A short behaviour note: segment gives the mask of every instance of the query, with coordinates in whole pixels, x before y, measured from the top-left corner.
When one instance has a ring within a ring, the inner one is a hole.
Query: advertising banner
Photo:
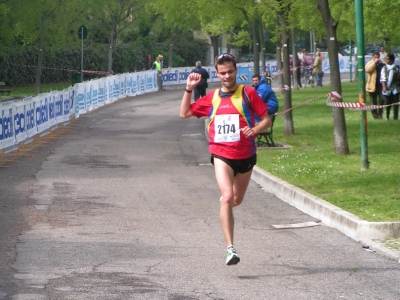
[[[9,147],[13,146],[15,143],[15,139],[13,125],[13,109],[14,105],[13,102],[3,102],[1,107],[0,116],[0,141],[2,141],[2,147],[6,148]]]

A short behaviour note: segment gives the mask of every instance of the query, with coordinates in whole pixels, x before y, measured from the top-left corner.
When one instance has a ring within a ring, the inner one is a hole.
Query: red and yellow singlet
[[[266,116],[268,111],[267,107],[253,88],[241,86],[240,84],[234,93],[228,97],[220,97],[220,88],[210,93],[191,104],[190,111],[193,116],[199,117],[209,117],[210,121],[208,127],[209,139],[209,153],[231,159],[245,159],[253,156],[256,152],[255,136],[246,138],[239,129],[248,126],[252,129],[255,125],[255,114],[262,118]],[[251,108],[248,107],[243,99],[243,93],[247,93]]]

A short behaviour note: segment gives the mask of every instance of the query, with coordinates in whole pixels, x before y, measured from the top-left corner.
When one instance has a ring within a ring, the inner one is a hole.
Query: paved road
[[[235,209],[236,225],[235,243],[242,260],[239,265],[229,267],[224,264],[225,247],[219,221],[219,193],[209,161],[204,133],[204,119],[181,120],[178,115],[182,91],[166,91],[125,99],[82,116],[72,132],[63,134],[61,139],[38,148],[33,157],[20,158],[21,163],[13,163],[9,169],[0,169],[1,220],[0,233],[1,242],[0,299],[234,299],[398,299],[400,294],[400,268],[395,261],[367,251],[358,243],[339,232],[324,225],[300,229],[274,229],[271,225],[317,221],[278,199],[252,182],[243,204]]]

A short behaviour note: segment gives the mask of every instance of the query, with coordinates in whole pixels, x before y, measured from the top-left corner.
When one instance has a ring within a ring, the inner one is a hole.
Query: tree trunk
[[[170,39],[169,51],[168,66],[172,68],[173,66],[173,49],[174,35],[172,35]]]
[[[47,17],[46,13],[42,11],[41,24],[41,29],[39,46],[39,50],[38,57],[36,74],[35,91],[38,95],[40,92],[41,78],[42,70],[43,52],[45,36],[45,28]]]
[[[108,62],[108,67],[107,69],[108,73],[113,73],[112,68],[112,61],[113,49],[115,33],[114,25],[112,25],[111,32],[110,31],[109,45]]]
[[[265,44],[264,33],[262,19],[260,16],[259,24],[259,28],[261,52],[261,64],[262,62],[261,69],[261,73],[266,72],[266,68],[265,53]]]
[[[259,60],[258,42],[256,30],[256,23],[255,21],[251,21],[250,24],[252,36],[253,46],[254,67],[254,73],[256,73],[258,74],[260,69]]]
[[[338,50],[336,33],[338,22],[332,18],[329,5],[328,0],[318,0],[318,8],[320,11],[323,21],[326,33],[326,39],[328,44],[328,48],[330,68],[330,75],[331,91],[342,93],[341,83],[338,54]],[[342,154],[344,155],[349,154],[349,150],[347,136],[346,124],[345,120],[344,109],[342,108],[333,107],[334,133],[334,150],[336,154]],[[338,101],[342,102],[342,98]]]
[[[283,58],[283,69],[284,101],[284,111],[288,110],[284,115],[284,135],[290,135],[294,134],[294,126],[291,107],[292,109],[291,87],[290,70],[289,53],[288,49],[289,35],[287,29],[287,22],[285,12],[281,12],[279,15],[280,17],[282,34],[281,39],[281,43]]]
[[[283,88],[283,66],[282,61],[283,59],[281,49],[282,51],[281,42],[282,37],[280,36],[279,36],[276,42],[276,46],[277,62],[278,75],[279,83],[279,93],[283,94],[284,89]],[[279,17],[277,17],[276,21],[276,25],[277,29],[276,32],[278,32],[278,29],[280,25]]]
[[[219,37],[217,36],[211,36],[211,43],[213,50],[213,56],[214,56],[212,60],[211,64],[214,65],[214,60],[215,58],[218,54],[219,53],[218,50]]]
[[[293,70],[292,74],[293,81],[293,85],[295,90],[298,90],[299,88],[297,79],[297,75],[300,70],[298,67],[297,62],[298,62],[297,57],[297,55],[295,43],[295,38],[294,29],[292,26],[291,30],[292,46],[292,52]]]

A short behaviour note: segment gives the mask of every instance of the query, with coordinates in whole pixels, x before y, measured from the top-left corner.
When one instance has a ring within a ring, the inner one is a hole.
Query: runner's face
[[[226,63],[221,65],[217,65],[217,75],[221,81],[221,82],[223,86],[224,87],[229,90],[235,88],[236,88],[236,77],[237,71],[234,67],[232,62],[228,62]]]

